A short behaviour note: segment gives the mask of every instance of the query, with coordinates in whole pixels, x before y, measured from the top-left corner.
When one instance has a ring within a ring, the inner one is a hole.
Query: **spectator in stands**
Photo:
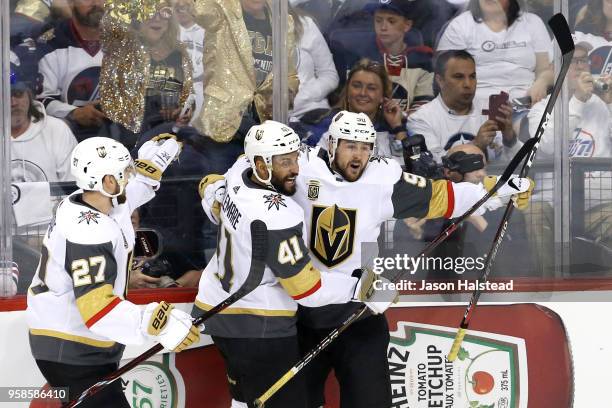
[[[595,93],[592,76],[589,70],[588,52],[592,49],[592,44],[580,41],[576,46],[572,61],[566,77],[570,96],[569,107],[569,156],[586,158],[595,157],[612,157],[612,141],[610,109],[612,105],[612,78],[608,76],[601,79],[608,84],[608,91]],[[610,172],[591,172],[586,174],[585,187],[587,191],[585,195],[586,202],[585,231],[588,236],[601,242],[612,248],[612,176]],[[540,191],[541,201],[536,201],[531,211],[533,219],[530,237],[535,245],[545,245],[546,249],[539,251],[540,261],[546,267],[553,265],[552,237],[541,235],[547,231],[552,231],[553,219],[553,210],[550,204],[552,200],[552,178],[546,178],[543,182]],[[555,141],[560,135],[554,128],[554,118],[551,118],[542,136],[539,155],[544,158],[553,158]],[[530,134],[534,136],[541,119],[547,100],[542,100],[532,108],[528,115]],[[542,228],[543,224],[549,228]]]
[[[404,0],[403,3],[410,3],[413,10],[412,16],[415,27],[418,27],[418,35],[413,36],[420,41],[409,45],[425,45],[429,47],[433,47],[442,28],[454,15],[456,11],[456,7],[445,0]],[[337,12],[332,23],[328,29],[321,28],[333,42],[333,38],[338,31],[353,30],[371,29],[371,14],[363,9],[369,4],[377,2],[381,4],[389,3],[389,0],[344,0]],[[357,47],[362,44],[356,44]]]
[[[191,119],[191,108],[184,116],[179,117],[182,107],[192,92],[192,79],[191,60],[183,45],[178,42],[178,26],[174,19],[170,0],[161,0],[156,6],[145,11],[142,21],[137,31],[132,29],[132,25],[126,23],[130,17],[124,15],[127,20],[122,20],[121,9],[117,8],[106,14],[103,20],[103,45],[105,54],[100,79],[100,90],[102,110],[111,120],[122,126],[119,140],[129,149],[133,148],[140,133],[166,123],[175,123],[185,126]]]
[[[194,93],[196,98],[196,107],[193,115],[198,115],[203,103],[203,77],[204,71],[203,62],[203,58],[205,31],[202,27],[195,23],[193,0],[174,0],[173,5],[176,18],[179,25],[179,39],[185,46],[190,56],[192,64]]]
[[[339,80],[331,53],[321,33],[312,18],[306,15],[297,8],[290,7],[289,11],[294,23],[297,48],[297,73],[300,81],[298,92],[295,98],[293,109],[289,116],[298,118],[310,112],[320,114],[322,108],[325,112],[331,108],[326,98],[338,85]]]
[[[589,70],[588,51],[592,50],[592,44],[585,42],[578,42],[576,46],[572,61],[566,77],[570,96],[569,107],[569,127],[572,131],[570,146],[570,157],[612,157],[612,135],[610,131],[610,109],[612,102],[612,86],[604,92],[595,93],[593,77]],[[543,134],[539,149],[543,157],[552,157],[554,152],[555,134],[551,119]],[[548,98],[534,105],[528,114],[530,134],[534,136],[545,108]],[[603,79],[608,83],[612,82],[609,77]]]
[[[104,12],[104,0],[71,0],[69,4],[72,12],[72,18],[57,23],[37,39],[40,55],[39,70],[43,77],[43,91],[38,97],[44,104],[48,114],[63,119],[67,120],[78,140],[94,135],[100,135],[104,122],[105,116],[99,109],[99,100],[98,87],[102,54],[100,39],[100,22]]]
[[[577,14],[574,38],[575,42],[585,41],[591,44],[595,50],[600,47],[609,46],[612,39],[612,3],[608,0],[589,0],[585,6]],[[602,58],[607,59],[607,52]]]
[[[554,77],[549,58],[551,42],[543,22],[537,15],[521,11],[519,0],[470,0],[469,9],[452,20],[443,33],[437,47],[437,51],[454,50],[466,50],[475,57],[478,76],[478,84],[476,98],[487,104],[489,95],[505,91],[513,98],[529,96],[533,105],[545,97]]]
[[[66,124],[62,121],[47,115],[44,106],[33,98],[32,85],[27,79],[21,78],[17,65],[11,63],[11,175],[14,182],[66,181],[72,179],[70,172],[70,154],[77,143],[74,136]]]
[[[409,45],[406,41],[406,34],[414,27],[415,10],[419,10],[415,3],[401,0],[393,0],[377,3],[370,3],[365,8],[372,16],[373,26],[375,34],[368,38],[368,42],[359,45],[351,44],[332,43],[334,58],[343,85],[346,80],[346,74],[362,57],[383,63],[393,84],[392,98],[399,102],[402,111],[406,112],[410,109],[414,110],[433,98],[432,48],[422,45]]]
[[[503,157],[511,156],[521,145],[512,127],[512,107],[506,103],[499,109],[503,115],[493,120],[488,120],[482,116],[483,105],[479,104],[475,97],[477,87],[476,66],[473,58],[466,50],[452,50],[440,54],[436,60],[435,77],[440,93],[434,100],[424,105],[416,112],[408,117],[407,127],[410,134],[422,134],[428,147],[437,162],[441,163],[441,159],[451,147],[458,144],[473,143],[485,152],[489,161],[493,161]]]
[[[347,82],[342,90],[338,104],[326,115],[312,122],[303,121],[295,125],[296,130],[309,146],[320,145],[323,149],[327,149],[327,131],[334,115],[341,110],[367,114],[372,121],[377,131],[377,139],[376,146],[378,154],[394,157],[398,162],[403,163],[401,140],[407,136],[404,115],[397,102],[391,99],[391,83],[383,65],[377,62],[362,58],[352,69],[349,73]]]

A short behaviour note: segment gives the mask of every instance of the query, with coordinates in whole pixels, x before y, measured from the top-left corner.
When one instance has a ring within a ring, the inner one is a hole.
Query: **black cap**
[[[413,17],[414,6],[415,0],[378,0],[374,3],[367,4],[364,8],[365,11],[374,14],[378,10],[388,10],[400,15],[404,16],[405,18],[412,19]]]
[[[11,63],[10,66],[10,79],[11,91],[24,91],[30,89],[28,82],[24,81],[19,72],[18,68],[15,64]]]

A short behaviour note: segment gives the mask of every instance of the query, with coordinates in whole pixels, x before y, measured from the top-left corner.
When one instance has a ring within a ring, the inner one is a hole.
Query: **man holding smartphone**
[[[422,134],[429,149],[437,162],[441,163],[441,159],[451,147],[461,144],[472,143],[479,147],[487,156],[489,162],[505,158],[510,158],[521,146],[512,127],[512,108],[503,96],[495,95],[489,108],[477,105],[474,101],[477,83],[475,62],[472,56],[465,50],[452,50],[441,53],[437,58],[435,65],[435,78],[440,90],[439,95],[432,101],[424,105],[408,118],[407,126],[410,134]],[[483,111],[488,112],[490,118],[482,117]]]

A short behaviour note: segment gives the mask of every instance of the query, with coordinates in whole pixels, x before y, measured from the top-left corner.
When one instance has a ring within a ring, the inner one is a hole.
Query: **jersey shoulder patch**
[[[361,178],[364,183],[385,184],[395,184],[399,179],[402,173],[402,169],[398,162],[391,158],[384,156],[372,156],[369,160],[369,162]]]
[[[304,214],[302,208],[290,197],[274,191],[267,191],[259,190],[255,197],[255,202],[253,206],[254,214],[254,218],[260,219],[266,223],[268,229],[281,229],[290,227],[304,221]]]
[[[69,241],[81,244],[95,244],[114,240],[115,223],[109,217],[102,213],[75,200],[76,193],[66,197],[58,208],[55,218],[56,226]]]

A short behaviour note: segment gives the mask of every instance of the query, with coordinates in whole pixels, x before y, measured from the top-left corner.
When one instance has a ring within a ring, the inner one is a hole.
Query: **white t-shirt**
[[[428,149],[432,154],[437,162],[441,164],[441,158],[446,155],[448,150],[455,145],[471,143],[481,126],[488,118],[482,114],[483,105],[478,105],[476,99],[471,111],[466,115],[459,115],[453,112],[443,101],[440,94],[434,100],[422,106],[414,113],[408,117],[407,127],[410,135],[423,134]],[[498,150],[489,148],[487,154],[490,162],[500,158],[505,159],[512,156],[512,154],[523,145],[518,141],[512,148],[503,147],[501,132],[498,132],[494,141],[499,146]]]
[[[474,56],[476,63],[478,83],[476,97],[488,104],[488,96],[503,91],[510,93],[511,98],[522,97],[530,87],[535,79],[536,53],[548,53],[551,48],[551,41],[545,26],[541,19],[537,15],[530,13],[522,13],[510,27],[499,32],[494,32],[483,22],[477,23],[470,12],[466,11],[455,18],[451,21],[440,39],[437,51],[464,49]]]
[[[612,157],[612,140],[610,107],[595,94],[586,102],[582,102],[573,96],[569,102],[569,124],[570,134],[569,153],[570,157]],[[597,171],[585,173],[585,195],[587,199],[587,208],[591,207],[604,201],[612,199],[612,177],[610,172]],[[543,133],[537,157],[546,158],[553,158],[555,138],[558,143],[560,135],[554,131],[554,113],[549,120],[550,124]],[[548,100],[547,97],[533,106],[528,115],[530,135],[534,136]],[[550,173],[544,173],[541,181],[536,179],[542,198],[547,201],[552,201],[552,193],[553,185]],[[539,193],[534,197],[540,197]]]

